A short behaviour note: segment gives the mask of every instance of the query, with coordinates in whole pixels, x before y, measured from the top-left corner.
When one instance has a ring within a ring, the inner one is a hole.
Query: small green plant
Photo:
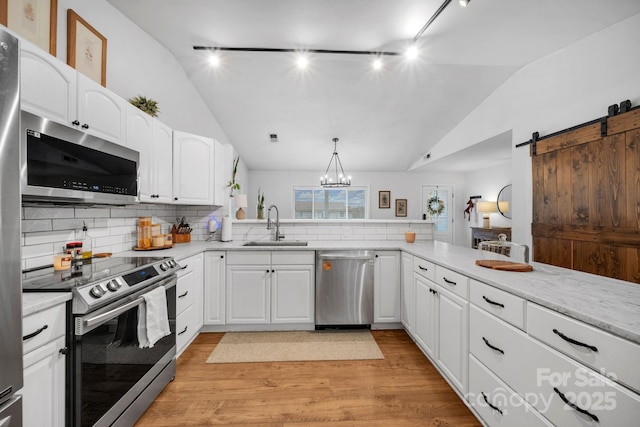
[[[258,191],[257,202],[257,208],[260,209],[264,209],[264,192],[261,193],[260,189],[260,187]]]
[[[240,183],[236,182],[236,177],[239,159],[239,156],[234,159],[232,171],[232,177],[230,181],[229,181],[227,185],[231,190],[231,196],[233,196],[233,191],[236,190],[240,190]]]
[[[129,99],[129,102],[136,107],[153,117],[157,117],[159,110],[158,103],[154,100],[140,95]]]

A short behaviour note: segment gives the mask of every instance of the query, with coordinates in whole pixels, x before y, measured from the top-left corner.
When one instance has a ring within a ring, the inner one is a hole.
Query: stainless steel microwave
[[[21,111],[21,188],[23,201],[125,205],[138,202],[138,175],[139,153],[136,151],[26,112]]]

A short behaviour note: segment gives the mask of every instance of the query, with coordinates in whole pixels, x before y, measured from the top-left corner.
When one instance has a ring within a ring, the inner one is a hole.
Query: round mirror
[[[502,188],[499,193],[497,199],[497,209],[500,214],[506,218],[512,219],[511,211],[512,207],[511,205],[512,187],[511,183]]]

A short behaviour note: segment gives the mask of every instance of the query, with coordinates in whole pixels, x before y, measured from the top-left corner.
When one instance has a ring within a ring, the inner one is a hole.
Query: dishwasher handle
[[[337,260],[373,260],[373,255],[352,255],[344,254],[330,253],[325,254],[318,254],[318,259]]]

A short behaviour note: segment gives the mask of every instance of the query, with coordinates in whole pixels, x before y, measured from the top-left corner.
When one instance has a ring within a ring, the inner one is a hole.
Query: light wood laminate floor
[[[384,355],[385,360],[296,362],[228,364],[206,364],[205,360],[222,337],[223,333],[201,333],[178,360],[176,379],[170,383],[138,422],[136,426],[206,426],[215,425],[253,427],[325,427],[452,426],[461,427],[481,425],[404,331],[371,331]]]

